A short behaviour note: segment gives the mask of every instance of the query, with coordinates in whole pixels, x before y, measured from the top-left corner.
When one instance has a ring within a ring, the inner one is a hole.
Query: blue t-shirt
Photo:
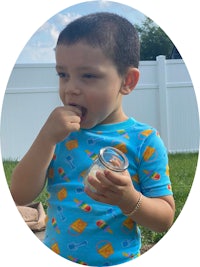
[[[129,161],[129,166],[128,170],[135,188],[147,197],[156,197],[170,195],[172,194],[169,175],[167,151],[157,131],[148,125],[140,123],[130,117],[128,120],[120,123],[103,125],[99,125],[89,130],[82,130],[72,133],[63,141],[57,144],[54,156],[50,164],[48,171],[48,184],[47,189],[49,193],[46,232],[44,243],[55,252],[71,261],[85,265],[96,266],[107,266],[119,264],[139,256],[141,245],[141,240],[140,231],[137,225],[131,218],[124,216],[118,207],[98,202],[90,198],[84,191],[84,176],[90,166],[96,158],[101,148],[107,146],[116,147],[125,153]]]

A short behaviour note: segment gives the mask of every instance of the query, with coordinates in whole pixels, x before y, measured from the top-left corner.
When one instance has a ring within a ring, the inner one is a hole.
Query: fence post
[[[160,134],[164,142],[168,150],[169,148],[169,132],[168,125],[169,127],[168,118],[168,102],[167,89],[166,70],[166,60],[165,56],[161,55],[156,57],[157,65],[158,84],[159,96],[159,107],[160,115],[159,113],[160,123]]]

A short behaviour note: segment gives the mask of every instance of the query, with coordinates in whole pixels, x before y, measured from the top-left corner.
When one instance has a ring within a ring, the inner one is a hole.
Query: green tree
[[[141,26],[137,25],[136,26],[137,29],[139,33],[141,45],[140,55],[140,59],[143,60],[155,60],[157,55],[164,55],[167,57],[165,58],[170,58],[174,44],[172,42],[169,38],[160,27],[155,24],[150,18],[146,18],[144,22],[143,22]]]

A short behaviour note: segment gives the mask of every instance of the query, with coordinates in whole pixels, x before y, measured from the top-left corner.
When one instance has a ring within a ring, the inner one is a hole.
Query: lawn
[[[169,157],[170,177],[172,184],[172,188],[176,205],[176,206],[175,221],[183,208],[186,201],[192,185],[195,174],[197,163],[198,158],[198,154],[196,153],[186,153],[184,154],[170,154]],[[156,233],[142,227],[142,241],[143,245],[156,243],[167,233]]]
[[[175,201],[176,205],[175,221],[178,216],[183,208],[193,182],[194,177],[198,158],[198,153],[187,153],[183,154],[169,154],[169,160],[170,174]],[[165,233],[159,234],[161,233],[156,233],[142,227],[141,226],[142,236],[142,240],[143,246],[157,243],[164,235]],[[7,179],[8,185],[10,185],[11,175],[14,167],[16,166],[17,162],[11,161],[4,161],[3,163],[6,177]],[[45,189],[36,200],[41,202],[46,210],[47,204],[46,206],[47,193]]]

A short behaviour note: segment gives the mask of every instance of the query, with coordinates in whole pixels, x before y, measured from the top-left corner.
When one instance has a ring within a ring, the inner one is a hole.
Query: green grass
[[[3,161],[3,163],[5,174],[7,181],[9,187],[11,183],[11,177],[13,170],[17,164],[19,162],[15,161],[10,161],[7,160]],[[35,201],[36,202],[40,202],[42,203],[45,210],[47,209],[47,204],[46,199],[47,201],[48,194],[46,190],[46,188],[44,188],[44,189],[40,195],[39,195]]]
[[[193,154],[189,154],[169,155],[170,175],[174,197],[176,205],[176,211],[175,218],[177,218],[181,211],[183,207],[191,188],[193,181],[195,175],[198,157],[197,153]]]
[[[197,163],[198,158],[198,154],[196,153],[186,153],[184,154],[171,154],[170,153],[169,158],[170,178],[172,183],[172,188],[174,196],[176,206],[175,219],[176,220],[184,206],[185,202],[186,201],[192,185],[195,174]],[[166,233],[156,233],[142,227],[141,226],[142,234],[142,241],[143,245],[148,244],[153,244],[158,242]]]
[[[195,174],[197,163],[198,157],[198,153],[187,153],[185,154],[170,154],[169,157],[170,176],[172,184],[172,188],[173,190],[176,206],[175,221],[178,216],[183,208],[186,201],[192,185]],[[141,227],[142,235],[142,241],[143,245],[153,244],[159,241],[166,233],[157,233]],[[12,172],[17,163],[16,161],[4,161],[3,163],[6,177],[7,179],[8,185],[10,185]],[[46,188],[35,201],[41,201],[45,209],[47,208],[46,200],[47,198],[47,193]]]

